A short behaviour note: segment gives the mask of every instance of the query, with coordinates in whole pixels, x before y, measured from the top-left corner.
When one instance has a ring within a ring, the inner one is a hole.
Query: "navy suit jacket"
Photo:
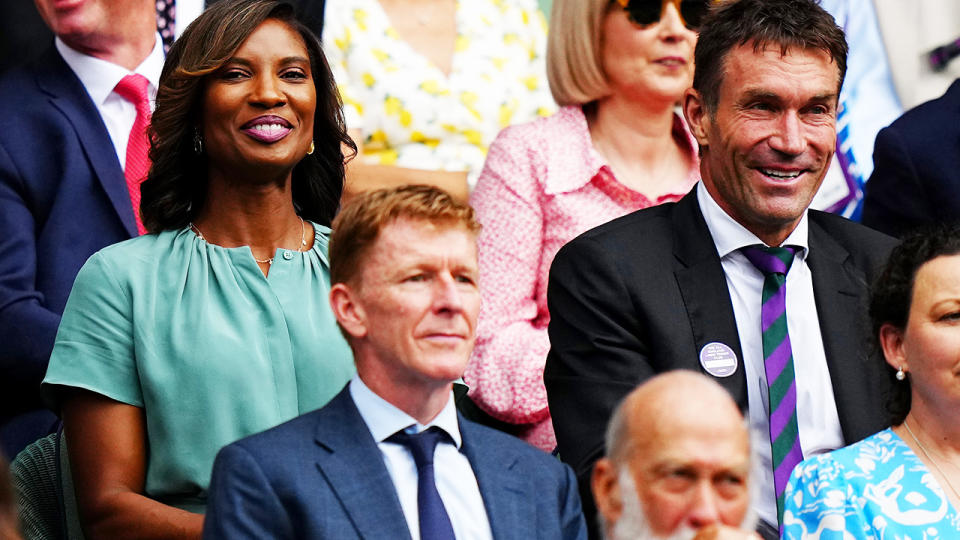
[[[960,80],[953,83],[942,97],[922,104],[907,112],[889,126],[878,133],[874,148],[874,170],[866,185],[862,219],[864,224],[889,234],[901,237],[920,226],[960,221]]]
[[[103,121],[81,82],[52,45],[38,60],[7,72],[0,81],[0,345],[0,424],[15,413],[40,407],[39,384],[45,372],[62,311],[76,275],[89,256],[101,248],[136,235],[134,215],[122,168]]]
[[[267,431],[226,446],[218,455],[214,464],[203,537],[213,539],[367,539],[374,540],[411,538],[395,489],[375,440],[361,417],[346,386],[327,406]],[[587,538],[573,471],[558,460],[510,436],[459,418],[463,449],[475,474],[495,539],[558,540]]]
[[[629,214],[581,235],[560,249],[552,265],[548,291],[550,350],[545,367],[544,380],[561,458],[572,465],[580,481],[584,511],[590,523],[594,514],[589,484],[594,462],[604,454],[604,429],[616,405],[637,385],[653,375],[676,369],[690,369],[710,376],[729,391],[743,411],[747,409],[747,391],[740,340],[725,275],[711,235],[700,210],[695,189],[677,203],[661,205]],[[838,216],[811,210],[809,214],[809,264],[825,353],[844,441],[849,445],[890,425],[883,405],[889,384],[884,360],[877,354],[866,317],[869,284],[876,278],[895,240]],[[700,366],[699,351],[712,341],[728,345],[738,358],[737,371],[726,377],[713,377]]]

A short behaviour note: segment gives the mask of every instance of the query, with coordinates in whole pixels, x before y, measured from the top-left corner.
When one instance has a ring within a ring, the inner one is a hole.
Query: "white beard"
[[[695,536],[697,531],[684,524],[680,525],[673,533],[667,536],[658,535],[653,531],[645,509],[636,492],[634,481],[629,471],[625,468],[619,472],[619,484],[622,502],[622,510],[620,518],[611,530],[606,540],[692,540]],[[740,526],[741,530],[748,531],[754,530],[757,522],[757,514],[751,504]]]

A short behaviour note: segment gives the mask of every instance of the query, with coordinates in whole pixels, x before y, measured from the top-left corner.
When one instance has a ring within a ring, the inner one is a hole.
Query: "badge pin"
[[[704,346],[700,351],[699,358],[701,365],[707,373],[715,377],[726,377],[732,375],[737,369],[738,361],[735,353],[728,345],[718,342],[711,342]]]

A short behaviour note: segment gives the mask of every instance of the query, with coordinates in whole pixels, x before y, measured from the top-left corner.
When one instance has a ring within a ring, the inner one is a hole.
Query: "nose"
[[[691,33],[686,27],[684,22],[679,12],[678,4],[672,1],[664,6],[658,29],[660,34],[660,38],[666,41],[671,42],[679,41],[683,39],[685,35]]]
[[[703,481],[698,484],[695,495],[688,512],[687,521],[689,526],[695,530],[717,522],[719,521],[718,496],[709,481]]]
[[[268,108],[276,107],[284,104],[286,99],[280,87],[281,82],[278,77],[272,74],[267,74],[258,76],[255,82],[254,89],[249,98],[253,104]]]
[[[783,154],[793,156],[799,155],[803,152],[805,147],[800,120],[796,111],[783,111],[780,121],[776,127],[776,133],[768,139],[771,148]]]
[[[459,290],[457,278],[449,274],[445,274],[435,281],[434,294],[434,309],[439,313],[447,312],[454,313],[460,312],[463,309],[464,303],[461,291]]]

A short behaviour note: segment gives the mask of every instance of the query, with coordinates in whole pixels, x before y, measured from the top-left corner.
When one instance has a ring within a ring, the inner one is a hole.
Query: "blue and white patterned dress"
[[[786,489],[783,538],[789,540],[824,539],[930,540],[960,539],[960,517],[950,503],[933,475],[901,438],[888,428],[853,445],[807,459],[795,468]]]

